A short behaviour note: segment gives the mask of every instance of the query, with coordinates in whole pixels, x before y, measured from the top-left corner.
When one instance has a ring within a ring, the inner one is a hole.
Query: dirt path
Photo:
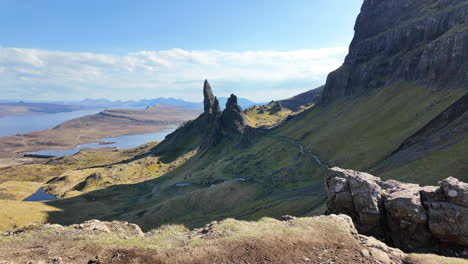
[[[298,147],[301,154],[304,154],[311,157],[320,167],[326,168],[330,168],[330,166],[327,162],[323,161],[320,159],[313,153],[305,150],[304,146],[297,141],[286,137],[275,135],[270,135],[264,132],[260,132],[266,136],[280,140],[285,141],[289,143]]]

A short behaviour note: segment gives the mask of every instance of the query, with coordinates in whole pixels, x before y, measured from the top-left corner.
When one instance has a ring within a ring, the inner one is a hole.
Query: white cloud
[[[201,96],[200,89],[203,79],[208,78],[214,85],[215,92],[223,96],[231,91],[255,100],[266,101],[276,96],[290,96],[302,91],[313,88],[314,84],[320,84],[324,82],[327,74],[341,64],[348,49],[343,47],[287,51],[263,51],[229,52],[213,50],[205,51],[190,51],[179,49],[156,51],[143,51],[120,55],[69,52],[33,49],[8,48],[0,47],[0,77],[6,81],[0,84],[0,91],[5,95],[18,97],[27,95],[28,90],[40,88],[42,92],[31,95],[37,97],[32,99],[59,99],[93,97],[104,97],[114,99],[134,99],[172,96],[192,100],[199,100]],[[309,83],[312,87],[306,87]],[[54,98],[49,97],[53,94]]]

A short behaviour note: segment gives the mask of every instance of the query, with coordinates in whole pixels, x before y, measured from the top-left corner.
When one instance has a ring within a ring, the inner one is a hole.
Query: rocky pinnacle
[[[205,80],[203,89],[204,99],[204,112],[207,113],[212,113],[213,105],[214,107],[216,99],[214,96],[210,85],[208,81],[209,80]],[[219,104],[218,102],[218,106],[219,108]]]
[[[222,114],[222,125],[224,130],[228,132],[232,132],[242,134],[245,128],[246,124],[246,119],[241,107],[237,104],[237,97],[233,93],[227,101],[226,108]]]

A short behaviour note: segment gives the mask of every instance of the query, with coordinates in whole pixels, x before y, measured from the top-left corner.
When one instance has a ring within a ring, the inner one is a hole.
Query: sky
[[[354,24],[363,0],[130,0],[86,0],[74,1],[52,0],[0,0],[0,99],[65,101],[80,100],[87,98],[105,98],[113,100],[122,100],[163,97],[172,97],[199,102],[202,98],[201,90],[204,78],[209,80],[216,95],[227,96],[231,93],[258,102],[283,99],[314,88],[324,84],[327,74],[341,65],[353,35]]]

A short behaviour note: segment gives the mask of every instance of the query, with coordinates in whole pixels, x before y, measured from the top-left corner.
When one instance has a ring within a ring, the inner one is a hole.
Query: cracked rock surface
[[[407,251],[429,251],[452,255],[462,254],[464,248],[468,247],[468,184],[451,177],[445,179],[439,182],[439,186],[430,186],[422,187],[416,184],[405,183],[393,180],[383,181],[379,178],[367,173],[343,169],[335,167],[330,169],[325,179],[328,197],[327,208],[328,213],[342,213],[350,215],[361,233],[374,236],[383,240],[389,244]]]

